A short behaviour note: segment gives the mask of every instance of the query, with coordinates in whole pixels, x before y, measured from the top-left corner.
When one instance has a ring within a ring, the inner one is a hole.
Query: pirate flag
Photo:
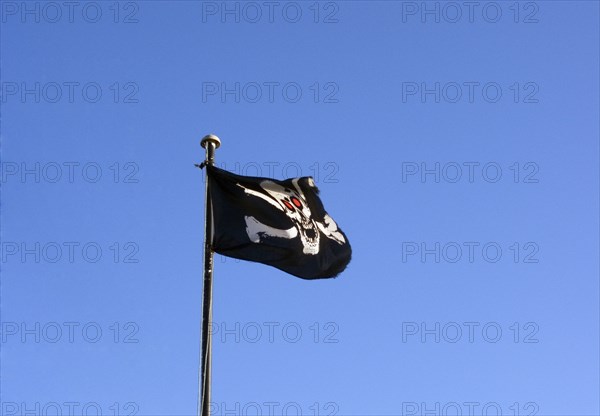
[[[331,217],[326,212],[318,195],[319,191],[311,177],[292,178],[281,181],[267,178],[240,176],[218,168],[208,165],[209,195],[213,216],[213,236],[212,247],[214,251],[225,256],[267,264],[304,279],[316,279],[334,277],[345,269],[351,258],[351,248],[347,238]]]

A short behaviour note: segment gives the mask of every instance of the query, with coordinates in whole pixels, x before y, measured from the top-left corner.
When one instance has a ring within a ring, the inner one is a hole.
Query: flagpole
[[[202,328],[199,386],[198,409],[198,416],[210,416],[211,365],[211,358],[212,338],[210,328],[212,320],[212,288],[213,266],[213,253],[211,244],[213,235],[212,212],[212,206],[209,200],[209,182],[207,173],[205,187],[205,228],[204,251],[203,299]],[[214,165],[214,154],[216,149],[220,147],[220,140],[216,135],[209,134],[202,139],[200,143],[205,150],[205,158],[204,165]]]

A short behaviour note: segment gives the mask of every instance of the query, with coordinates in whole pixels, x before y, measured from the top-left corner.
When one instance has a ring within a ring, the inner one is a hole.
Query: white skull
[[[297,184],[297,179],[294,180],[295,189],[286,188],[272,181],[263,181],[260,185],[279,205],[281,210],[294,222],[300,238],[303,244],[303,252],[306,254],[315,254],[319,252],[320,233],[315,221],[311,218],[311,212],[307,205],[304,195]]]
[[[323,224],[313,219],[305,197],[298,184],[298,178],[292,180],[295,189],[284,187],[272,181],[266,180],[260,183],[266,194],[255,191],[238,184],[247,194],[259,197],[286,214],[295,225],[287,230],[280,230],[261,223],[253,217],[249,216],[245,217],[248,235],[252,242],[259,243],[262,235],[291,239],[299,236],[303,245],[303,254],[318,254],[320,245],[320,232],[342,245],[346,240],[338,230],[337,224],[329,215],[325,215]],[[309,177],[309,185],[314,187],[314,182]]]

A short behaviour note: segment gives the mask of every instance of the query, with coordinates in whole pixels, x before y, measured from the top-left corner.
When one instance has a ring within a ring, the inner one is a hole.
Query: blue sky
[[[222,139],[216,164],[241,174],[282,177],[313,175],[327,209],[349,237],[354,260],[340,278],[310,283],[263,265],[215,256],[213,370],[213,415],[297,414],[322,415],[599,415],[598,142],[599,7],[597,2],[364,2],[241,2],[159,1],[50,3],[1,1],[1,90],[1,401],[3,415],[41,414],[193,415],[196,410],[202,265],[203,173],[192,166],[204,158],[198,141],[209,132]]]

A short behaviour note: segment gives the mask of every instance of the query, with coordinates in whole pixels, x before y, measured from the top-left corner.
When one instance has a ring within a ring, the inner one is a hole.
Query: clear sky
[[[204,158],[198,141],[208,132],[222,139],[216,164],[240,174],[276,177],[314,176],[326,208],[351,240],[354,260],[340,278],[308,282],[263,265],[215,256],[213,370],[213,415],[297,414],[314,415],[599,415],[599,118],[599,7],[596,1],[468,2],[337,1],[210,2],[188,1],[73,2],[1,1],[1,89],[1,414],[194,415],[196,410],[202,270],[203,172],[192,166]]]

